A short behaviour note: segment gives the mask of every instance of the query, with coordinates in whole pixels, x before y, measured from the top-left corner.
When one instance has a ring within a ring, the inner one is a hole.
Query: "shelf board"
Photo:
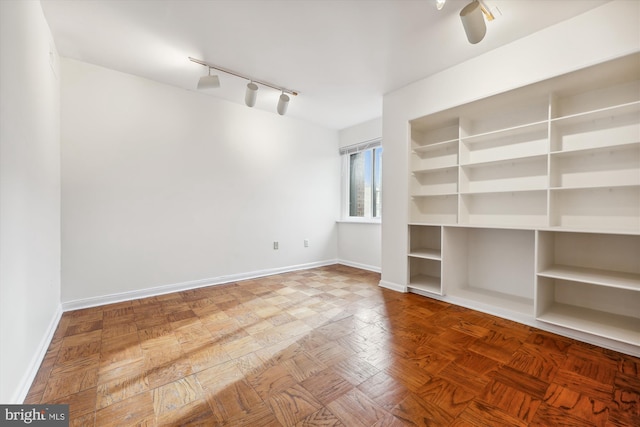
[[[489,167],[512,164],[513,163],[519,163],[538,160],[542,161],[546,161],[547,155],[545,154],[533,154],[535,155],[530,155],[505,159],[494,160],[478,162],[472,162],[461,164],[459,165],[465,169],[469,169],[481,167]]]
[[[423,275],[417,275],[411,277],[407,288],[414,289],[418,289],[424,291],[441,295],[441,282],[440,278],[431,276]]]
[[[447,292],[453,296],[473,301],[492,306],[498,307],[502,309],[532,316],[534,304],[532,299],[474,287],[465,287],[449,291]]]
[[[435,260],[441,261],[441,252],[439,249],[421,248],[412,249],[408,256],[412,257]]]
[[[618,189],[639,187],[640,189],[640,184],[631,183],[633,184],[611,185],[605,185],[597,186],[599,185],[581,186],[554,187],[550,187],[550,191],[565,191],[580,190],[603,189],[609,188],[612,189]]]
[[[447,170],[451,170],[453,171],[457,170],[458,166],[456,165],[449,165],[447,166],[442,166],[431,168],[417,169],[412,171],[412,174],[416,175],[419,174],[426,174],[436,172],[442,172]]]
[[[478,143],[493,140],[500,138],[504,138],[531,133],[538,131],[542,131],[548,128],[548,120],[544,120],[516,126],[492,131],[478,134],[471,135],[464,137],[461,136],[460,140],[466,143]]]
[[[618,315],[570,305],[555,303],[549,307],[541,314],[537,316],[537,320],[548,323],[616,340],[637,346],[640,342],[640,319],[631,317]]]
[[[575,149],[558,151],[554,151],[549,154],[554,158],[563,157],[572,157],[587,154],[592,154],[617,150],[632,149],[640,146],[640,141],[636,142],[616,144],[614,143],[609,145],[597,147]]]
[[[515,193],[538,192],[546,192],[546,188],[541,188],[537,189],[511,189],[494,191],[490,191],[468,192],[469,191],[463,192],[458,193],[463,196],[472,195],[470,196],[477,195],[487,195],[496,194]]]
[[[640,291],[640,274],[626,273],[599,269],[569,266],[565,265],[555,265],[538,273],[538,276],[577,282],[582,282],[607,287]]]
[[[640,112],[640,101],[635,101],[633,102],[627,103],[589,111],[551,119],[551,123],[555,125],[566,126],[573,125],[608,117]]]
[[[458,138],[454,139],[433,143],[421,146],[414,147],[413,150],[414,153],[421,153],[444,148],[449,145],[453,145],[458,143]]]
[[[636,229],[624,229],[598,228],[570,227],[555,225],[556,226],[542,227],[537,228],[542,231],[562,232],[577,233],[604,234],[627,235],[640,235],[640,226]],[[439,224],[433,224],[436,225],[441,225]]]
[[[412,198],[417,198],[438,197],[445,197],[456,196],[457,198],[458,193],[456,192],[452,192],[448,193],[446,192],[442,192],[444,193],[430,194],[414,194],[409,196]]]

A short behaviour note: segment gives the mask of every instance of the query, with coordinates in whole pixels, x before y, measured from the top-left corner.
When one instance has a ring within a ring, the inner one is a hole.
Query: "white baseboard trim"
[[[407,292],[407,287],[403,285],[398,284],[382,280],[380,280],[379,285],[381,287],[395,291],[405,293]]]
[[[338,263],[347,266],[365,270],[374,272],[379,273],[381,272],[381,268],[376,266],[359,263],[340,259],[336,262]]]
[[[321,267],[340,263],[334,259],[297,265],[261,270],[250,272],[197,280],[142,289],[138,290],[68,301],[62,303],[62,309],[64,312],[121,302],[156,296],[176,292],[194,289],[203,287],[226,284],[234,282],[284,273]]]
[[[61,304],[58,304],[57,308],[49,324],[47,329],[40,342],[28,366],[27,370],[23,376],[21,381],[9,404],[22,404],[24,401],[44,359],[60,320],[63,313]]]

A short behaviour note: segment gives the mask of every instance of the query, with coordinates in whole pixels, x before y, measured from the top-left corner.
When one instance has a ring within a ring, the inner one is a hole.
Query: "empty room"
[[[640,0],[1,0],[0,11],[0,425],[150,426],[640,426]]]

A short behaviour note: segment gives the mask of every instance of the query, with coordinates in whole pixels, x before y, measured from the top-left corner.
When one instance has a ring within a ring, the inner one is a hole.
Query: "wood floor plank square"
[[[155,425],[155,416],[153,408],[152,392],[148,391],[104,407],[96,411],[96,425],[108,427],[120,427],[124,425],[149,425],[147,426]]]
[[[327,408],[343,422],[346,426],[370,426],[376,423],[380,419],[386,417],[389,413],[365,394],[357,389],[353,389],[327,404]]]
[[[476,393],[458,385],[453,384],[443,379],[435,378],[421,387],[416,394],[425,401],[430,402],[434,404],[453,417],[458,416],[466,407],[471,400],[476,397]]]
[[[272,396],[271,396],[267,402],[278,421],[283,425],[294,425],[299,421],[320,409],[323,405],[310,393],[300,385],[296,385]]]
[[[203,391],[195,376],[185,376],[175,381],[156,388],[152,390],[153,407],[155,414],[159,417],[169,412],[172,412],[182,407],[197,401],[203,402]]]
[[[358,386],[359,390],[364,393],[381,407],[386,410],[389,411],[403,400],[410,392],[408,388],[400,381],[388,375],[384,372],[380,372]]]
[[[245,417],[255,411],[263,402],[259,395],[255,391],[243,378],[239,380],[228,384],[223,388],[218,388],[217,392],[212,392],[210,388],[204,390],[205,397],[214,415],[215,419],[219,422],[224,422],[240,417]]]
[[[256,373],[252,374],[246,376],[247,381],[260,396],[263,400],[267,401],[270,397],[287,389],[297,384],[297,380],[287,371],[285,367],[279,364],[267,366]]]
[[[354,386],[337,373],[333,368],[330,367],[318,372],[299,384],[305,388],[308,391],[319,401],[324,405],[326,405],[346,393],[351,390]]]
[[[511,387],[499,381],[493,381],[487,385],[481,396],[481,400],[491,405],[500,409],[506,413],[518,418],[526,422],[532,421],[537,409],[542,402],[542,398],[537,398],[522,391]]]
[[[433,403],[428,402],[422,399],[418,396],[411,393],[390,411],[397,418],[409,425],[423,426],[424,425],[449,425],[453,421],[453,417]]]

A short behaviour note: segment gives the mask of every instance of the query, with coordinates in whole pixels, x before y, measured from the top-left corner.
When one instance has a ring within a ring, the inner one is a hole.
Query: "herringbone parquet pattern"
[[[331,266],[64,313],[26,403],[70,403],[71,425],[87,426],[174,425],[287,426],[528,426],[640,426],[640,359],[540,331],[509,321],[420,296],[393,292],[378,287],[379,275],[343,266]]]

